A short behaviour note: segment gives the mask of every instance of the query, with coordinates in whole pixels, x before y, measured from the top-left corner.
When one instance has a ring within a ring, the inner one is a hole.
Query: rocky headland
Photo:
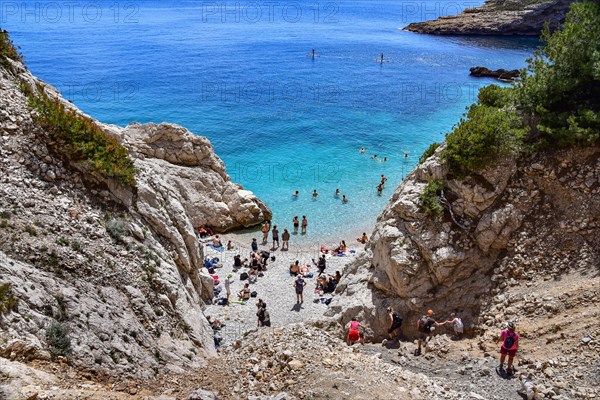
[[[487,0],[482,6],[467,9],[455,16],[445,16],[429,21],[411,23],[403,29],[413,32],[442,35],[510,35],[539,36],[547,23],[553,31],[564,21],[570,5],[575,0],[531,0],[527,1],[511,0]]]
[[[0,73],[0,295],[0,356],[13,361],[30,362],[67,361],[88,379],[149,378],[158,374],[205,366],[208,359],[215,356],[212,331],[203,314],[205,302],[212,299],[213,279],[202,269],[204,253],[195,233],[199,226],[210,226],[219,231],[252,226],[272,216],[269,208],[251,193],[231,181],[222,162],[207,139],[172,124],[133,124],[125,128],[91,122],[124,146],[135,170],[134,182],[124,182],[98,173],[91,163],[72,159],[68,143],[38,123],[39,112],[31,106],[27,94],[37,90],[78,117],[77,122],[91,120],[68,102],[52,87],[34,77],[20,62],[3,57]],[[18,393],[0,392],[9,398],[20,398]]]

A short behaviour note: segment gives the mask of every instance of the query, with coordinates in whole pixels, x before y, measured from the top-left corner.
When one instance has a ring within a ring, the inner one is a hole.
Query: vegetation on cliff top
[[[103,131],[93,120],[67,108],[60,100],[51,98],[46,94],[42,85],[38,85],[33,90],[25,81],[19,81],[20,87],[28,97],[30,107],[37,111],[36,122],[52,135],[67,142],[66,148],[62,149],[67,157],[72,161],[84,163],[91,167],[91,170],[106,178],[112,179],[122,184],[131,185],[135,184],[135,167],[127,149],[123,146],[113,137]],[[11,40],[7,31],[0,30],[0,64],[8,69],[7,59],[22,62],[23,58]]]
[[[70,160],[85,163],[102,176],[127,185],[133,185],[135,181],[135,167],[127,149],[123,146],[113,137],[104,132],[92,119],[82,116],[73,110],[69,110],[59,99],[52,99],[44,92],[43,87],[37,87],[36,91],[26,90],[30,106],[37,111],[36,122],[51,134],[67,142],[66,154]]]
[[[493,85],[481,90],[476,104],[471,105],[465,115],[446,137],[447,147],[440,156],[448,163],[449,171],[454,177],[461,178],[472,172],[476,172],[489,165],[499,157],[526,151],[577,145],[582,146],[596,144],[600,136],[600,23],[600,5],[594,2],[573,3],[563,28],[551,34],[547,28],[542,37],[545,46],[539,49],[524,72],[522,81],[512,88],[503,88]]]
[[[11,59],[15,61],[23,61],[22,55],[18,51],[19,48],[14,45],[9,36],[8,32],[4,30],[0,30],[0,64],[4,66],[8,66],[7,59]]]

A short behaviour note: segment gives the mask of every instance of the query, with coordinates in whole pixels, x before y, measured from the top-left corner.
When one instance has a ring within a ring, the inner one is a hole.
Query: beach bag
[[[243,280],[241,281],[248,279],[248,273],[246,272],[244,272],[240,274],[240,280]]]
[[[226,298],[219,298],[217,302],[218,305],[225,306],[228,304],[228,299]]]
[[[271,256],[271,260],[273,263],[276,259],[276,257],[275,256]]]
[[[514,346],[515,342],[515,336],[513,335],[508,331],[506,331],[507,335],[507,336],[504,341],[503,345],[505,349],[509,350]]]
[[[256,298],[257,297],[257,293],[258,292],[255,291],[251,292],[250,296],[253,298]]]

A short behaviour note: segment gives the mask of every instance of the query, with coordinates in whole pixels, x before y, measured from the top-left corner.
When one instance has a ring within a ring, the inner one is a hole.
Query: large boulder
[[[502,297],[503,289],[541,275],[546,279],[555,278],[572,268],[581,268],[583,275],[596,268],[600,258],[598,236],[600,206],[600,146],[547,152],[518,159],[507,157],[495,160],[489,167],[458,180],[449,175],[440,154],[446,147],[443,143],[432,156],[419,165],[401,183],[382,212],[364,252],[358,255],[346,268],[327,313],[345,325],[352,317],[358,316],[367,327],[366,338],[373,340],[384,339],[389,324],[386,308],[391,305],[404,314],[403,334],[408,338],[416,335],[416,320],[428,309],[433,309],[438,319],[444,322],[454,310],[459,312],[468,333],[486,330],[502,320]],[[445,180],[442,203],[445,212],[439,218],[426,215],[420,204],[420,198],[430,180]],[[590,253],[590,246],[596,249]]]

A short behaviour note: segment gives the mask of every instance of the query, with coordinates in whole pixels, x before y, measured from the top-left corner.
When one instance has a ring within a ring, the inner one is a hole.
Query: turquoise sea
[[[478,89],[494,81],[469,78],[469,67],[480,65],[492,68],[522,68],[538,44],[536,40],[498,37],[441,37],[420,35],[400,30],[410,22],[455,13],[480,2],[374,0],[313,3],[303,2],[256,2],[241,0],[235,2],[163,1],[148,0],[119,2],[97,1],[67,2],[32,1],[0,2],[0,28],[7,29],[21,49],[32,72],[57,87],[84,112],[105,122],[126,126],[130,122],[168,121],[183,125],[195,133],[209,137],[233,179],[254,192],[272,208],[276,225],[290,228],[293,215],[308,216],[310,232],[301,241],[346,239],[354,243],[354,234],[364,230],[370,232],[378,215],[401,180],[415,165],[421,153],[431,142],[443,140],[443,135],[458,121],[465,107],[476,99]],[[376,187],[382,173],[389,178],[382,196],[377,196]],[[333,195],[336,187],[350,199],[345,205]],[[386,163],[369,159],[373,154],[389,158]],[[315,201],[310,194],[314,188],[320,193]],[[290,196],[297,189],[301,194],[296,201]],[[307,56],[314,47],[317,57]],[[384,53],[384,63],[375,61]]]

